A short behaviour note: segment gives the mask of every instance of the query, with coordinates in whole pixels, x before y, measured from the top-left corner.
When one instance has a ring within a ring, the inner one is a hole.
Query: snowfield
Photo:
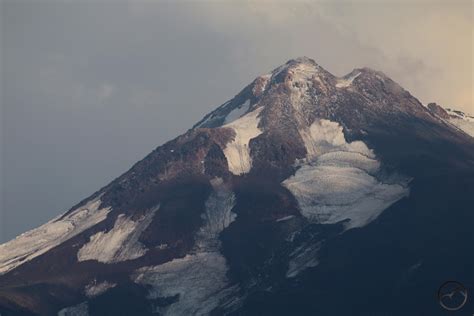
[[[86,296],[90,298],[92,298],[100,295],[106,292],[107,290],[112,288],[116,286],[116,284],[105,281],[100,283],[92,282],[85,287],[84,291]]]
[[[158,206],[137,221],[134,221],[122,214],[118,216],[113,228],[107,232],[100,232],[90,237],[90,241],[81,248],[77,253],[78,261],[95,260],[104,263],[112,263],[135,259],[144,255],[148,250],[139,242],[139,238],[143,231],[148,227],[152,220],[154,215],[160,206]]]
[[[220,246],[220,242],[218,238],[220,233],[232,223],[236,219],[236,214],[232,212],[232,208],[235,206],[236,200],[234,193],[228,190],[223,183],[222,178],[216,178],[211,181],[214,190],[205,203],[205,212],[201,215],[204,223],[197,234],[196,243],[197,250],[218,250]]]
[[[287,215],[289,216],[285,216],[276,220],[276,222],[283,222],[291,219],[294,218],[294,215]]]
[[[295,249],[290,255],[290,260],[288,268],[286,275],[287,278],[292,278],[296,276],[303,271],[308,268],[315,267],[319,264],[318,258],[318,254],[321,244],[319,243],[307,243]]]
[[[473,137],[474,137],[474,117],[459,113],[449,109],[446,109],[447,113],[452,117],[448,119],[448,122],[460,129],[469,135]]]
[[[474,137],[474,119],[472,120],[460,119],[456,118],[453,118],[449,119],[449,122],[469,135],[473,137]]]
[[[88,302],[84,302],[77,305],[69,307],[63,309],[58,312],[58,316],[89,316],[88,309]]]
[[[300,167],[293,176],[284,181],[283,185],[289,189],[297,199],[302,215],[315,222],[325,224],[332,224],[345,221],[345,229],[365,226],[377,217],[385,209],[398,200],[408,195],[409,191],[407,187],[408,179],[398,177],[396,182],[384,183],[376,178],[376,174],[379,170],[380,165],[373,152],[361,141],[347,143],[344,137],[341,126],[337,123],[326,120],[318,120],[311,125],[309,129],[300,132],[307,150],[307,156],[305,160],[300,162]]]
[[[153,289],[150,294],[149,298],[154,299],[161,297],[171,297],[179,295],[178,301],[166,307],[158,307],[156,311],[163,315],[208,315],[212,310],[218,306],[220,301],[225,295],[227,284],[226,271],[227,273],[227,266],[225,258],[220,254],[216,252],[202,252],[194,254],[188,254],[184,258],[176,259],[158,266],[139,269],[134,277],[134,281],[141,284],[151,285]]]
[[[362,163],[380,164],[374,160],[375,154],[361,141],[356,141],[349,143],[346,142],[343,132],[343,128],[337,122],[333,122],[325,119],[320,120],[316,120],[309,128],[302,128],[299,132],[304,142],[307,152],[306,161],[311,162],[318,158],[323,154],[330,153],[335,153],[339,152],[340,159],[343,159],[342,155],[346,155],[346,159],[354,159],[359,163],[363,161],[366,156],[369,160]],[[327,156],[326,159],[331,160],[335,156]],[[364,156],[358,158],[357,156]],[[351,155],[355,153],[357,155]]]
[[[107,208],[98,209],[102,201],[98,198],[93,200],[62,218],[60,216],[37,228],[20,235],[14,239],[4,244],[0,245],[0,274],[3,274],[45,253],[55,247],[104,220],[111,209]]]
[[[256,137],[263,132],[258,128],[259,120],[258,115],[264,107],[260,107],[236,120],[223,126],[224,127],[230,128],[235,131],[235,136],[233,140],[227,144],[224,153],[228,162],[229,171],[236,175],[241,175],[250,171],[252,164],[249,147],[250,140]]]
[[[228,124],[240,118],[241,117],[249,110],[250,106],[250,100],[248,99],[241,105],[232,110],[226,117],[224,121],[224,125],[227,124]]]
[[[184,257],[173,260],[157,266],[139,268],[132,277],[133,281],[139,284],[149,285],[152,289],[148,298],[153,299],[160,297],[171,297],[178,296],[178,300],[167,307],[157,307],[156,311],[163,315],[207,315],[223,301],[228,299],[236,290],[236,286],[229,286],[226,274],[228,269],[225,257],[219,252],[220,246],[219,234],[235,219],[236,214],[231,211],[235,204],[235,194],[227,190],[221,179],[217,178],[212,181],[214,189],[206,203],[206,210],[203,215],[204,223],[196,237],[196,243],[192,252]]]
[[[342,78],[338,79],[338,80],[335,86],[338,88],[347,88],[351,86],[354,79],[358,77],[358,76],[362,73],[358,72],[354,74],[350,74]]]

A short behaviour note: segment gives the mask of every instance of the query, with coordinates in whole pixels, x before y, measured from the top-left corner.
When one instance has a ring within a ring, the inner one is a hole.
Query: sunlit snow
[[[4,244],[0,245],[0,274],[6,273],[14,268],[43,254],[62,243],[104,220],[111,209],[107,208],[98,209],[101,203],[101,199],[96,199],[89,202],[85,205],[70,213],[63,218],[60,216],[37,228],[27,232]]]
[[[250,153],[249,144],[250,140],[256,137],[263,132],[258,128],[259,120],[258,115],[264,107],[261,107],[230,123],[223,126],[234,130],[235,136],[233,140],[227,144],[224,153],[227,159],[229,170],[236,175],[240,175],[250,171],[252,164]]]
[[[338,80],[336,84],[336,87],[339,88],[346,88],[350,86],[355,78],[356,78],[361,74],[359,71],[358,73],[349,75],[349,76],[339,79]]]
[[[302,215],[315,222],[329,224],[346,221],[345,225],[346,229],[364,226],[376,218],[381,212],[392,204],[408,194],[407,179],[398,177],[396,182],[384,183],[376,178],[380,165],[373,152],[361,141],[347,143],[344,137],[341,126],[337,123],[326,120],[317,120],[308,130],[300,132],[308,152],[307,157],[301,164],[295,175],[287,179],[283,183],[294,195],[298,202]]]
[[[122,214],[118,216],[113,228],[107,232],[100,232],[90,237],[90,241],[81,248],[77,253],[78,261],[95,260],[105,263],[112,263],[135,259],[141,257],[147,252],[147,248],[139,242],[140,235],[148,226],[151,222],[155,213],[158,208],[155,208],[139,219],[135,221],[128,217]]]
[[[474,117],[473,117],[466,115],[462,115],[459,113],[450,109],[446,109],[447,113],[451,116],[448,120],[449,122],[450,123],[463,131],[469,135],[473,137],[474,137]]]
[[[92,298],[100,295],[106,292],[107,290],[112,288],[116,286],[116,284],[114,283],[106,282],[108,281],[98,283],[94,281],[87,285],[84,290],[86,296],[90,298]]]
[[[465,119],[457,118],[451,118],[450,117],[449,122],[469,135],[473,137],[474,137],[474,119],[469,120]]]

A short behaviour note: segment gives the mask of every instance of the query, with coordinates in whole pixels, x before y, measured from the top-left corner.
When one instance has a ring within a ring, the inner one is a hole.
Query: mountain
[[[445,109],[439,105],[435,103],[429,103],[427,106],[430,111],[434,115],[441,119],[445,120],[446,122],[450,123],[462,131],[473,137],[474,137],[474,117],[466,114],[463,112],[458,110],[454,110],[447,108]]]
[[[123,175],[53,220],[0,246],[0,315],[388,315],[445,315],[436,298],[438,287],[445,281],[456,280],[468,286],[474,284],[474,261],[472,224],[474,220],[474,140],[467,127],[472,117],[432,104],[424,106],[406,90],[382,73],[368,68],[355,69],[344,77],[336,77],[307,57],[295,59],[256,79],[233,98],[210,113],[185,133],[157,148]],[[463,308],[469,312],[474,310],[471,299]]]

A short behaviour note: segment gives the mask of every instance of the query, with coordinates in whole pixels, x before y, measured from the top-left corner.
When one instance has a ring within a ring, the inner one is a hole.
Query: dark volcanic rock
[[[431,112],[435,115],[444,119],[449,119],[450,116],[449,115],[444,108],[435,103],[429,103],[427,106],[430,111]]]

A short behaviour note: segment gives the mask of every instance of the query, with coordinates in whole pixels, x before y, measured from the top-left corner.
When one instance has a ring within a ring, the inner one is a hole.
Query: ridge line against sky
[[[8,0],[0,2],[2,81],[2,161],[3,165],[0,242],[45,222],[109,182],[157,146],[185,131],[210,111],[231,98],[256,77],[295,57],[308,56],[333,74],[341,76],[364,66],[383,71],[424,103],[433,102],[474,114],[473,103],[473,2],[469,0],[431,1],[427,0],[373,1],[177,1],[53,1]]]

